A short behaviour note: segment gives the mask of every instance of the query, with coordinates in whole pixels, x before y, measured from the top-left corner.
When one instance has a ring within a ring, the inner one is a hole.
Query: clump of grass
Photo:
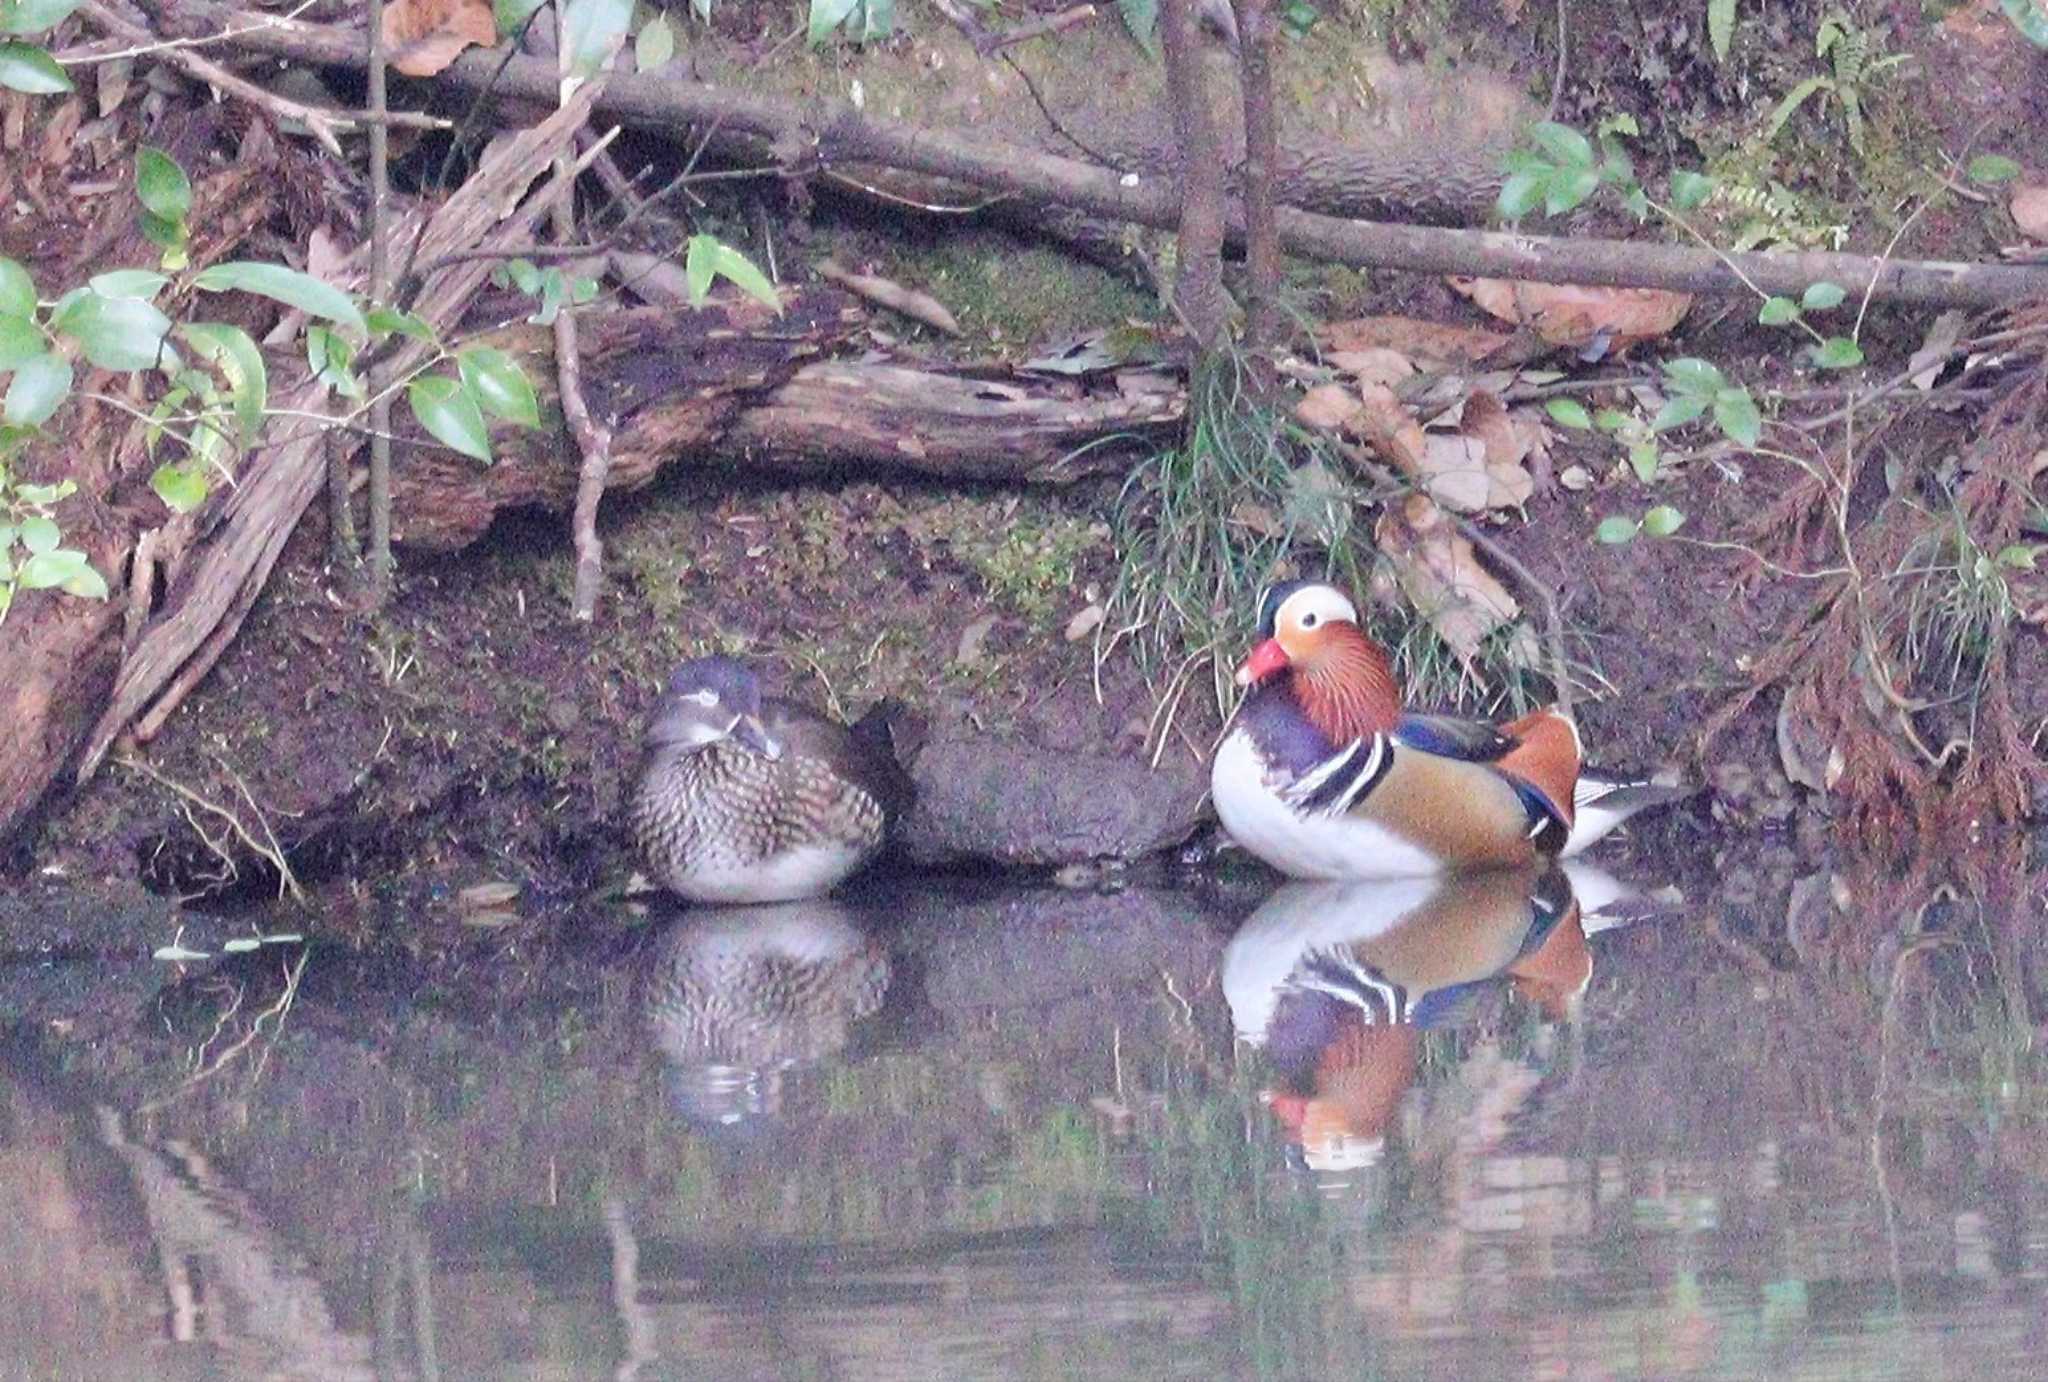
[[[1994,554],[1975,541],[1960,507],[1952,509],[1949,523],[1926,534],[1911,550],[1895,575],[1912,583],[1905,604],[1903,647],[1909,663],[1936,677],[1945,690],[1969,692],[1981,688],[1988,669],[1990,654],[2020,614],[2006,576],[2018,560],[2030,560],[2030,549],[2016,548]]]
[[[1113,527],[1120,561],[1097,654],[1099,661],[1126,645],[1147,675],[1165,679],[1162,703],[1174,703],[1205,665],[1220,709],[1230,704],[1232,667],[1252,633],[1261,593],[1271,582],[1300,575],[1321,575],[1365,598],[1374,561],[1368,535],[1359,531],[1361,505],[1381,497],[1353,483],[1329,442],[1304,428],[1282,409],[1247,398],[1241,361],[1228,357],[1197,373],[1190,390],[1190,424],[1181,446],[1157,454],[1135,470],[1120,496]]]

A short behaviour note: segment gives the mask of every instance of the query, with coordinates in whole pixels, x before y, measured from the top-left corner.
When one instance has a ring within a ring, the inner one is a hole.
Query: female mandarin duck
[[[1274,587],[1262,602],[1260,640],[1237,672],[1238,683],[1253,688],[1224,730],[1212,764],[1212,797],[1225,829],[1245,848],[1292,878],[1330,879],[1423,876],[1467,868],[1509,866],[1577,854],[1642,809],[1690,794],[1688,789],[1582,771],[1579,733],[1570,718],[1555,710],[1537,711],[1503,726],[1405,713],[1386,653],[1361,631],[1352,601],[1330,584],[1299,580]]]
[[[647,724],[645,760],[629,807],[635,836],[651,867],[666,886],[691,901],[748,903],[792,900],[823,895],[874,857],[884,845],[888,829],[909,807],[915,791],[894,754],[893,726],[899,707],[880,705],[850,729],[780,698],[763,700],[755,673],[728,657],[704,657],[677,668]]]

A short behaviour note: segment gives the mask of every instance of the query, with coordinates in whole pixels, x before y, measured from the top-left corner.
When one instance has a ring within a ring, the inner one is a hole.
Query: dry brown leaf
[[[418,77],[433,76],[451,64],[469,45],[492,47],[498,38],[491,0],[392,0],[383,10],[383,27],[391,68],[405,75]]]
[[[1361,408],[1358,398],[1349,390],[1340,385],[1326,384],[1310,388],[1296,406],[1297,419],[1305,426],[1318,431],[1336,431],[1344,428]]]
[[[1103,623],[1107,612],[1100,602],[1087,604],[1070,619],[1064,630],[1065,642],[1076,642],[1087,636]]]
[[[1518,507],[1527,502],[1534,492],[1534,480],[1523,463],[1533,447],[1531,434],[1511,415],[1496,395],[1476,389],[1464,404],[1459,430],[1468,439],[1480,442],[1484,450],[1484,472],[1489,485],[1483,506],[1490,508]]]
[[[1399,351],[1386,347],[1372,347],[1361,350],[1328,352],[1323,361],[1332,368],[1356,378],[1359,382],[1392,386],[1416,373],[1417,367],[1413,360]]]
[[[1397,510],[1389,509],[1378,521],[1375,531],[1379,551],[1390,563],[1403,594],[1468,668],[1490,635],[1520,618],[1519,602],[1480,564],[1471,544],[1428,497],[1414,494]],[[1520,626],[1510,644],[1510,656],[1522,665],[1537,666],[1540,654],[1532,631]]]
[[[828,261],[818,264],[816,271],[820,277],[843,287],[861,297],[952,336],[959,336],[963,332],[957,321],[945,306],[926,293],[905,287],[889,279],[874,275],[854,273]]]
[[[999,616],[990,613],[971,622],[962,630],[956,645],[955,661],[964,666],[974,666],[982,660],[986,641],[999,622]]]
[[[500,907],[518,897],[521,891],[521,884],[507,881],[493,881],[462,888],[456,896],[461,907],[474,910]]]
[[[1533,328],[1547,343],[1581,349],[1605,338],[1616,353],[1637,342],[1667,335],[1690,309],[1691,295],[1648,288],[1621,288],[1451,277],[1449,284],[1496,318]]]
[[[2023,184],[2015,188],[2009,204],[2009,211],[2020,230],[2030,238],[2039,241],[2048,240],[2048,184]]]
[[[1345,353],[1387,348],[1404,355],[1424,369],[1468,368],[1508,343],[1509,335],[1483,328],[1436,323],[1399,315],[1381,315],[1324,324],[1315,334],[1324,351]]]
[[[1360,437],[1386,460],[1406,475],[1419,480],[1427,470],[1426,454],[1428,441],[1420,424],[1389,388],[1383,385],[1362,385],[1356,398],[1362,403],[1347,419],[1345,430]]]

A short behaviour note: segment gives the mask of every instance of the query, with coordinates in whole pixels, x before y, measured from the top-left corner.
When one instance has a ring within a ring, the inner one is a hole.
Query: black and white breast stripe
[[[1285,792],[1291,805],[1304,814],[1343,815],[1370,792],[1392,767],[1394,750],[1389,738],[1381,733],[1354,742],[1301,775]]]

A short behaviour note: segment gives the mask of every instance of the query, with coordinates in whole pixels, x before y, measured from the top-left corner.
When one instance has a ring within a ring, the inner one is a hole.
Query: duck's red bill
[[[1277,639],[1269,638],[1255,646],[1235,674],[1236,683],[1241,686],[1255,685],[1289,666],[1289,656]]]

